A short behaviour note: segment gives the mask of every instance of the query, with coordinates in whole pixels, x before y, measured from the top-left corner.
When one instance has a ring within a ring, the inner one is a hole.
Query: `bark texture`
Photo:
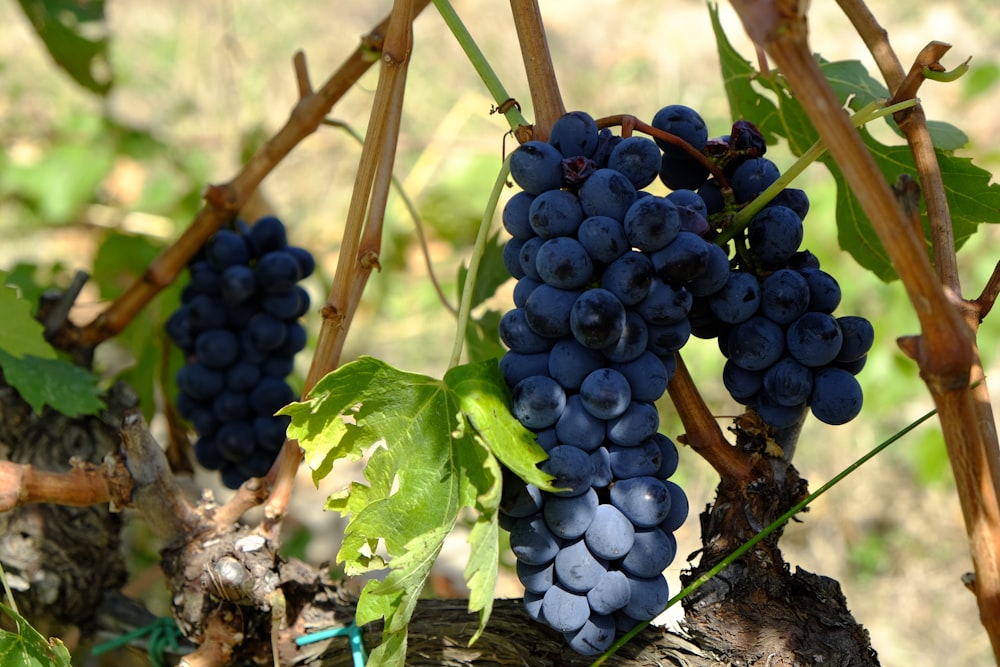
[[[731,665],[765,664],[775,666],[823,665],[860,667],[880,664],[866,630],[853,619],[837,581],[799,569],[792,573],[777,544],[783,531],[777,530],[685,599],[685,629],[701,648],[725,657]],[[722,479],[714,504],[701,515],[702,550],[699,564],[681,577],[685,586],[722,561],[727,556],[807,496],[807,483],[775,446],[780,446],[755,420],[745,418],[735,426],[737,445],[753,461],[754,478],[748,485]]]
[[[66,636],[76,627],[86,636],[93,630],[104,592],[118,589],[125,581],[125,566],[120,547],[121,516],[111,512],[106,504],[87,507],[68,507],[34,503],[0,515],[0,559],[20,610],[44,636]],[[67,471],[72,458],[97,463],[118,445],[122,414],[136,403],[133,392],[123,384],[115,384],[105,397],[107,408],[100,416],[71,418],[48,409],[37,415],[0,376],[0,457],[47,470]]]

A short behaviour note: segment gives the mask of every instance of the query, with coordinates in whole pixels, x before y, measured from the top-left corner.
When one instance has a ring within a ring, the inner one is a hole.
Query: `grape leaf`
[[[32,315],[32,303],[19,297],[17,289],[6,284],[7,274],[0,271],[0,313],[3,313],[4,324],[0,329],[0,348],[15,358],[22,358],[27,355],[43,358],[54,359],[56,355],[54,349],[44,340],[44,327]]]
[[[406,627],[436,557],[464,507],[475,510],[478,517],[470,535],[471,555],[465,571],[471,594],[469,609],[480,614],[480,633],[491,611],[499,555],[497,518],[502,480],[498,460],[527,481],[551,490],[550,481],[535,465],[546,457],[532,435],[510,415],[504,381],[494,360],[449,369],[442,380],[401,371],[375,359],[363,357],[336,370],[321,380],[304,400],[281,410],[292,418],[288,436],[298,439],[317,480],[329,473],[335,460],[368,457],[365,473],[367,483],[357,482],[328,498],[327,507],[350,516],[338,557],[350,575],[389,571],[383,579],[368,582],[356,608],[358,624],[384,617],[383,644],[371,655],[380,665],[402,665],[406,646]]]
[[[108,53],[109,42],[105,20],[103,0],[84,2],[65,0],[19,0],[22,10],[45,45],[56,64],[64,70],[80,85],[95,93],[103,95],[109,93],[112,83]],[[98,34],[95,40],[84,35]]]
[[[0,349],[0,363],[6,379],[35,412],[40,413],[46,405],[70,417],[88,414],[96,414],[104,408],[95,375],[63,359],[47,359],[28,355],[19,359]]]
[[[719,21],[717,7],[709,7],[717,41],[725,85],[734,115],[754,122],[767,137],[779,136],[785,138],[794,154],[799,156],[818,139],[818,135],[801,106],[779,76],[761,76],[729,43]],[[934,143],[952,219],[956,248],[961,247],[983,222],[1000,222],[1000,184],[991,182],[991,173],[974,165],[969,158],[956,157],[952,151],[967,144],[967,135],[949,123],[930,121],[929,126]],[[841,248],[849,252],[859,264],[887,282],[897,277],[888,255],[834,160],[827,153],[819,159],[831,172],[837,185],[836,217]],[[841,101],[856,110],[873,101],[887,97],[888,90],[870,75],[861,63],[855,61],[829,62],[820,59],[819,65]],[[908,145],[884,145],[862,127],[860,134],[888,182],[893,183],[903,174],[915,176],[916,168]],[[925,242],[930,254],[929,228],[925,217]],[[899,134],[896,124],[890,118],[886,121]]]
[[[18,633],[0,630],[0,664],[4,667],[71,667],[71,655],[60,639],[47,640],[39,633],[19,614],[5,605],[0,605],[0,611],[11,617],[18,627]]]

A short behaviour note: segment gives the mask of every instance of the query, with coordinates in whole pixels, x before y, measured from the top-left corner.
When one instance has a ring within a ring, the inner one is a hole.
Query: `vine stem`
[[[507,178],[509,173],[510,155],[503,162],[495,181],[480,224],[464,284],[458,311],[456,335],[453,344],[449,368],[459,365],[471,311],[474,288],[482,258],[485,253],[486,245],[496,208],[501,194],[506,186]]]
[[[721,244],[731,239],[748,225],[751,219],[808,167],[826,152],[827,148],[821,138],[811,146],[770,185],[764,191],[736,213],[728,225],[716,238],[715,242]],[[915,106],[918,102],[914,98],[888,106],[880,107],[880,102],[873,102],[863,107],[851,116],[851,121],[854,127],[860,127],[869,122]]]
[[[971,308],[961,300],[956,274],[940,263],[937,273],[929,260],[922,235],[915,234],[884,177],[845,114],[836,112],[839,106],[836,95],[818,67],[809,44],[806,16],[799,3],[768,3],[757,0],[733,0],[733,4],[751,38],[767,50],[824,140],[880,239],[902,281],[921,328],[921,336],[905,338],[900,346],[918,363],[922,378],[934,399],[956,481],[976,574],[975,590],[981,620],[989,636],[996,656],[1000,656],[1000,451],[995,422],[985,388],[970,388],[982,375],[975,339],[975,324],[969,323]],[[914,154],[925,198],[932,192],[943,195],[943,186],[922,111],[909,111],[917,128],[906,135]],[[892,52],[885,34],[871,18],[866,27],[870,48],[885,72]],[[950,219],[941,218],[944,211],[935,211],[932,220],[932,234],[947,236]],[[871,15],[860,1],[849,4],[856,25]],[[948,251],[947,266],[955,262],[953,244]]]
[[[520,107],[508,93],[487,59],[448,0],[432,0],[433,4],[456,39],[465,52],[467,57],[493,98],[498,111],[503,113],[512,131],[517,133],[520,127],[528,127],[529,123],[522,114]]]
[[[68,322],[50,341],[59,348],[69,350],[79,347],[92,347],[120,333],[156,295],[175,280],[198,249],[224,224],[240,210],[263,180],[295,146],[316,130],[335,103],[354,85],[373,63],[372,52],[380,51],[388,21],[387,17],[368,33],[357,48],[317,91],[309,87],[302,54],[296,54],[296,72],[301,96],[283,127],[257,151],[231,180],[223,184],[207,186],[204,195],[205,203],[189,226],[176,241],[155,259],[141,276],[89,324],[77,329]],[[426,7],[431,0],[413,0],[415,14]]]
[[[339,363],[348,330],[372,270],[379,267],[378,261],[386,203],[391,186],[393,166],[400,127],[408,64],[412,48],[412,21],[416,14],[414,0],[395,0],[382,49],[382,65],[370,115],[369,128],[362,150],[351,198],[336,270],[326,303],[321,311],[323,318],[315,352],[304,384],[303,395],[307,395],[320,379],[336,368]],[[264,507],[266,517],[273,523],[283,516],[290,498],[295,476],[303,455],[296,442],[287,441],[270,473],[274,478],[272,492]]]
[[[509,0],[523,60],[535,115],[535,122],[529,137],[527,133],[518,133],[518,140],[523,142],[529,139],[543,141],[547,140],[551,127],[557,119],[566,113],[555,73],[540,11],[536,0]]]
[[[667,602],[666,609],[670,608],[698,589],[727,567],[745,554],[762,540],[780,528],[809,505],[892,444],[896,442],[936,414],[937,410],[931,410],[877,445],[819,488],[796,504],[762,530],[756,534],[714,566],[689,584]],[[590,667],[599,667],[608,658],[649,625],[649,621],[638,625],[616,641],[609,650],[593,663]]]

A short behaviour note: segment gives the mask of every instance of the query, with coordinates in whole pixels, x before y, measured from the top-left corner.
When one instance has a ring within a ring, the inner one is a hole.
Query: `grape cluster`
[[[186,362],[176,375],[178,412],[193,425],[199,436],[194,448],[198,462],[208,470],[218,470],[226,487],[237,488],[247,479],[267,473],[284,441],[289,418],[273,414],[297,398],[286,380],[293,370],[294,355],[306,346],[306,330],[298,320],[309,309],[310,297],[298,283],[315,269],[314,257],[305,249],[289,245],[284,224],[276,217],[266,216],[251,226],[239,220],[235,230],[223,229],[217,232],[188,264],[189,283],[183,288],[181,305],[166,322],[167,333],[184,353]]]
[[[540,465],[560,491],[548,493],[507,473],[500,518],[509,532],[528,615],[563,633],[572,649],[589,656],[607,650],[618,631],[652,619],[664,609],[670,595],[662,573],[677,553],[673,533],[686,519],[689,503],[680,487],[669,480],[679,462],[675,443],[658,432],[659,416],[656,406],[676,368],[674,354],[693,336],[717,339],[728,360],[725,381],[733,396],[775,427],[800,416],[808,405],[823,422],[844,423],[860,409],[860,387],[854,379],[872,342],[871,325],[861,317],[832,317],[840,289],[808,251],[798,251],[808,200],[800,190],[786,188],[757,214],[732,245],[714,242],[735,211],[754,200],[779,177],[777,167],[763,156],[766,144],[754,125],[739,121],[728,136],[710,139],[703,119],[691,108],[675,104],[661,109],[651,121],[653,138],[616,136],[582,112],[569,112],[553,125],[548,142],[526,141],[511,154],[510,173],[521,190],[506,203],[501,220],[510,237],[504,248],[504,264],[516,281],[513,308],[501,318],[499,335],[508,349],[499,364],[511,392],[511,413],[536,436],[549,458]],[[663,196],[643,190],[658,179],[670,191]]]

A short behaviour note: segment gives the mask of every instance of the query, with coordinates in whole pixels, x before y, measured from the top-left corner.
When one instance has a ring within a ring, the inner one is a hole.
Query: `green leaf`
[[[96,414],[104,408],[97,385],[96,376],[64,359],[47,359],[28,355],[20,359],[0,349],[0,365],[7,380],[36,413],[41,413],[46,405],[71,417],[87,414]]]
[[[24,200],[39,214],[46,223],[70,223],[86,204],[95,200],[98,188],[113,166],[115,158],[113,145],[100,140],[101,134],[89,137],[72,139],[49,149],[38,161],[25,164],[11,163],[4,169],[0,183],[0,190]]]
[[[731,111],[735,117],[744,118],[755,123],[762,132],[768,144],[775,143],[777,139],[768,121],[777,114],[777,108],[773,102],[756,91],[752,84],[758,75],[749,62],[739,54],[728,40],[719,18],[718,5],[709,3],[710,16],[717,43],[724,83]]]
[[[818,134],[802,107],[778,75],[762,76],[729,43],[719,22],[716,8],[711,10],[723,72],[723,77],[734,115],[745,118],[758,126],[771,143],[771,137],[784,137],[795,155],[800,155],[818,139]],[[950,124],[931,121],[929,125],[935,145],[952,219],[956,247],[960,247],[983,222],[1000,222],[1000,184],[991,182],[990,173],[972,164],[971,159],[955,157],[952,152],[968,143],[965,133]],[[882,244],[839,168],[827,153],[819,160],[828,167],[837,185],[836,217],[841,248],[849,252],[857,262],[887,282],[898,277]],[[888,95],[887,89],[869,74],[862,64],[856,61],[828,62],[820,59],[819,65],[842,103],[856,109]],[[916,170],[909,147],[905,145],[886,145],[876,140],[862,127],[859,132],[887,181],[893,184],[903,174],[915,176]],[[925,242],[930,254],[929,227],[925,217]],[[890,117],[889,124],[898,132]]]
[[[406,644],[406,627],[436,557],[464,507],[476,510],[478,517],[469,538],[472,553],[465,571],[471,591],[469,610],[480,614],[480,633],[490,613],[498,563],[498,512],[502,479],[498,459],[527,481],[551,490],[550,479],[535,466],[546,457],[532,435],[509,414],[507,391],[495,360],[455,367],[440,380],[399,370],[368,356],[343,366],[322,379],[303,402],[288,405],[281,413],[292,416],[289,435],[299,440],[316,480],[328,474],[336,460],[368,457],[364,483],[358,482],[329,498],[326,506],[350,517],[338,557],[348,575],[372,573],[389,568],[385,578],[367,583],[357,609],[359,623],[385,618],[384,642],[372,655],[375,664],[402,665]]]
[[[24,618],[7,606],[0,604],[0,611],[11,617],[18,627],[18,632],[11,632],[0,630],[0,664],[4,667],[71,667],[71,654],[60,639],[48,640],[35,630]]]
[[[465,334],[465,341],[466,353],[470,361],[475,362],[498,358],[502,356],[506,350],[499,338],[499,326],[502,316],[500,312],[495,310],[486,310],[480,317],[470,318]]]
[[[5,351],[14,358],[21,359],[28,355],[53,360],[57,354],[44,338],[44,327],[32,316],[32,303],[19,297],[17,289],[6,284],[7,274],[0,271],[0,313],[3,313],[4,324],[0,329],[0,350]]]
[[[105,95],[111,90],[112,82],[108,52],[109,42],[105,20],[103,0],[81,2],[74,0],[19,0],[22,9],[58,66],[68,73],[78,84],[95,93]],[[83,35],[100,33],[96,40]]]
[[[483,257],[481,259],[473,292],[471,307],[475,308],[494,295],[499,287],[512,278],[503,263],[503,244],[499,239],[499,232],[492,235],[487,241]],[[459,267],[457,293],[460,297],[463,292],[468,271],[464,264]]]

